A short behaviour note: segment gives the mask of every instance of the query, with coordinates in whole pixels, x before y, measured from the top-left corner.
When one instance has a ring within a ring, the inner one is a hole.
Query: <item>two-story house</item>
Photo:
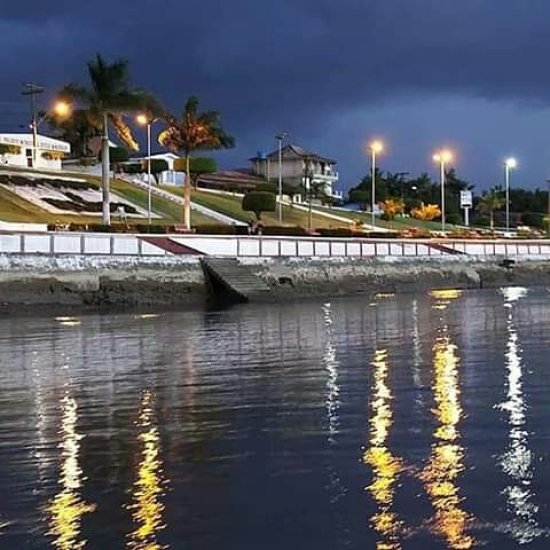
[[[281,161],[279,165],[279,149],[267,154],[258,153],[255,157],[249,159],[252,165],[251,170],[253,174],[264,178],[272,182],[278,182],[280,172],[282,181],[286,184],[294,185],[297,189],[304,184],[306,175],[314,188],[323,190],[326,195],[338,199],[342,199],[342,193],[334,190],[333,186],[338,180],[338,173],[335,169],[336,161],[318,154],[296,145],[288,144],[281,149]]]

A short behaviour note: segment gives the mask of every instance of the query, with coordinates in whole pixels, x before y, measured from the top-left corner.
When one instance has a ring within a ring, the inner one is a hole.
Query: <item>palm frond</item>
[[[126,123],[121,115],[117,114],[110,113],[108,116],[110,122],[114,127],[119,138],[128,148],[134,151],[139,151],[139,146],[134,137],[129,126]]]

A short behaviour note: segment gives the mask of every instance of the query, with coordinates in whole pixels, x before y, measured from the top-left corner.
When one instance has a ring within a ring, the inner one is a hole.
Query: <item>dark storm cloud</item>
[[[153,89],[171,109],[178,110],[187,94],[197,93],[208,107],[219,108],[236,132],[249,132],[265,128],[329,124],[333,116],[404,96],[450,92],[497,99],[545,103],[549,98],[550,80],[544,67],[550,50],[546,27],[550,16],[549,0],[306,0],[251,1],[191,0],[154,0],[75,2],[52,2],[24,0],[3,5],[0,17],[0,36],[15,47],[0,53],[3,69],[0,101],[20,100],[17,96],[21,81],[33,79],[54,87],[71,80],[84,79],[84,62],[98,51],[109,57],[129,57],[135,82]]]

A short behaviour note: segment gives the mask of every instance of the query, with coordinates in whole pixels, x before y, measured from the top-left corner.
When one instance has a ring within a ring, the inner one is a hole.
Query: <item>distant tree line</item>
[[[376,168],[376,191],[375,202],[383,211],[386,217],[394,215],[396,210],[406,215],[410,215],[425,205],[441,205],[441,188],[439,180],[433,180],[426,172],[414,177],[407,177],[409,174],[385,172]],[[454,167],[446,170],[445,191],[445,201],[446,221],[451,224],[464,224],[463,211],[460,206],[460,191],[472,191],[473,199],[472,211],[474,222],[479,225],[494,226],[504,226],[506,206],[505,191],[502,185],[496,185],[489,189],[478,194],[474,192],[474,185],[458,176]],[[527,225],[540,228],[545,227],[550,205],[547,191],[539,188],[532,190],[521,188],[509,188],[510,226]],[[372,179],[370,173],[348,192],[348,202],[359,203],[364,210],[370,210],[372,199]],[[383,207],[390,200],[389,207]]]

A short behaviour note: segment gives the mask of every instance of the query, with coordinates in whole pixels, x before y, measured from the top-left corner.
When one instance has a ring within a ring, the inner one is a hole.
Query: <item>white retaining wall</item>
[[[486,241],[458,240],[442,240],[348,239],[314,237],[239,236],[161,235],[194,250],[198,254],[244,258],[265,257],[415,257],[435,257],[448,256],[448,253],[430,245],[441,245],[447,248],[454,249],[469,256],[488,257],[550,257],[550,240]],[[139,256],[164,256],[173,254],[143,240],[144,235],[53,232],[40,234],[22,233],[0,234],[0,254],[63,254]]]

